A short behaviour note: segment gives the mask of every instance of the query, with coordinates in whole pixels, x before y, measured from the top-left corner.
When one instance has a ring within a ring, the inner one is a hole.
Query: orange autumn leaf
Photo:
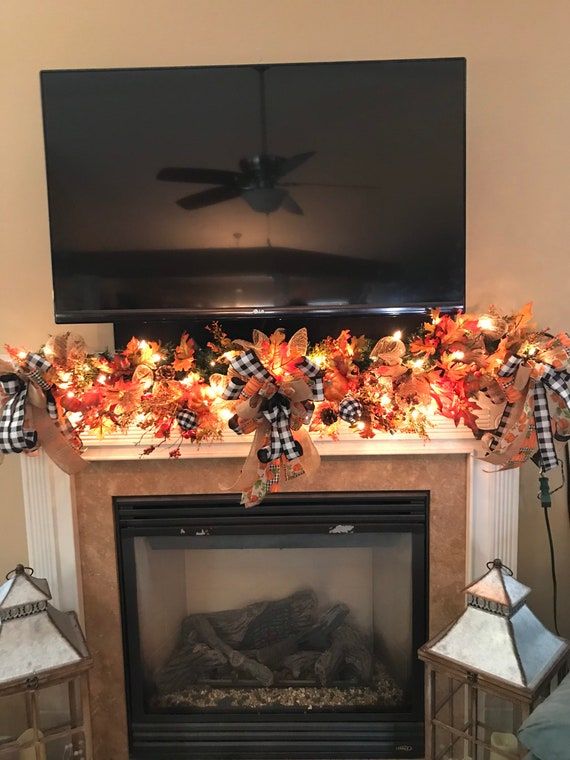
[[[183,332],[179,345],[175,349],[175,358],[172,364],[173,368],[177,371],[188,371],[193,367],[195,360],[195,346],[194,341],[190,338],[188,332]]]

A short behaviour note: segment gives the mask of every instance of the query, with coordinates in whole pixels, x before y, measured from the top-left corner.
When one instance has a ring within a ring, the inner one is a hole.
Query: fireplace
[[[212,495],[114,498],[115,507],[129,731],[130,756],[139,760],[172,758],[306,758],[378,758],[421,757],[423,752],[422,673],[415,652],[427,637],[427,492],[336,493],[275,495],[260,510],[246,511],[235,505],[235,498]]]

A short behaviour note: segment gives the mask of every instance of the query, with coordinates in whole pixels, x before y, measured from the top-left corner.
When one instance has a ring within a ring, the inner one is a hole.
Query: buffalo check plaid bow
[[[547,389],[557,394],[570,412],[570,373],[564,370],[557,370],[548,364],[541,377],[536,380],[532,392],[534,422],[537,436],[541,470],[546,471],[556,468],[558,460],[554,444],[547,394]],[[494,439],[490,447],[492,451],[497,447],[509,424],[514,404],[508,401],[497,429],[493,432]],[[502,377],[512,377],[525,358],[512,355],[503,365],[497,374]]]
[[[28,354],[24,363],[25,379],[14,373],[8,373],[0,376],[0,386],[6,398],[0,417],[0,451],[4,453],[18,453],[35,448],[37,444],[37,431],[24,429],[27,398],[30,380],[40,387],[44,393],[46,401],[46,406],[49,416],[53,419],[57,419],[57,410],[56,403],[51,391],[51,386],[44,378],[45,372],[51,367],[50,363],[37,354]]]

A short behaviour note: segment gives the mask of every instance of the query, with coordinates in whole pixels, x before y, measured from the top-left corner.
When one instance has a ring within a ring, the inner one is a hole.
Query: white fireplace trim
[[[467,455],[468,470],[466,583],[485,571],[485,562],[499,556],[515,573],[517,564],[519,489],[519,474],[517,470],[494,472],[495,468],[478,459],[479,445],[468,430],[443,421],[431,433],[428,443],[412,435],[384,435],[368,440],[349,434],[337,442],[326,440],[315,442],[321,456],[450,455]],[[82,614],[79,555],[71,478],[56,467],[44,453],[21,457],[28,549],[28,560],[38,576],[48,578],[55,603],[65,609],[74,609]],[[86,437],[86,459],[100,461],[140,459],[140,447],[135,446],[141,433],[125,436],[114,436],[104,441]],[[204,446],[185,445],[183,454],[192,457],[245,457],[250,447],[249,439],[230,439]],[[162,446],[151,457],[168,457],[168,450]]]

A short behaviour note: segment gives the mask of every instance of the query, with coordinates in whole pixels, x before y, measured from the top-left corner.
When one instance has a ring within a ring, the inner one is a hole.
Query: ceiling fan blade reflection
[[[236,198],[241,195],[241,189],[234,187],[222,187],[213,188],[200,192],[186,196],[176,201],[177,205],[186,210],[195,210],[203,208]]]
[[[304,215],[303,209],[301,207],[288,193],[283,199],[281,203],[281,208],[293,214],[298,215]]]
[[[311,151],[303,153],[297,154],[289,158],[284,158],[280,163],[277,169],[278,176],[282,177],[301,166],[302,165],[315,155],[316,151]]]
[[[156,178],[163,181],[197,183],[201,184],[232,185],[238,184],[242,178],[242,174],[238,172],[211,169],[175,167],[166,167],[159,171]]]

